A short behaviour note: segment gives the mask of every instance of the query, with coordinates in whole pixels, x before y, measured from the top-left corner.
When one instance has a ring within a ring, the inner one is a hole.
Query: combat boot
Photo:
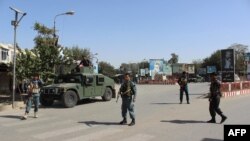
[[[222,114],[221,116],[221,120],[220,125],[221,123],[222,125],[223,121],[224,123],[227,118],[226,116]]]
[[[132,119],[131,123],[127,126],[131,126],[135,125],[135,119]]]
[[[127,119],[125,117],[119,124],[123,125],[126,124],[127,124]]]

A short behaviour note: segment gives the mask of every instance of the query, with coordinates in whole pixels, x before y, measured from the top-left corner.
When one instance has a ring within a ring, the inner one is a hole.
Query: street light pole
[[[13,21],[11,21],[11,25],[15,26],[14,27],[14,48],[13,63],[13,88],[12,92],[13,90],[12,95],[12,108],[15,108],[14,104],[15,98],[16,82],[16,33],[17,27],[19,23],[22,19],[27,13],[25,13],[17,9],[11,7],[9,8],[15,12],[15,20]],[[18,14],[22,14],[21,18],[19,20],[18,18]]]
[[[53,30],[54,45],[57,46],[56,42],[58,42],[58,38],[56,34],[56,19],[58,16],[65,15],[74,15],[75,12],[73,11],[69,11],[64,13],[58,14],[54,17],[54,24],[53,28],[54,32]]]

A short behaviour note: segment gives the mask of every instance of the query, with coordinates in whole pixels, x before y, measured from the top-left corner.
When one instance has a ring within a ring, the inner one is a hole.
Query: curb
[[[13,104],[4,104],[0,103],[0,112],[4,111],[13,110],[12,105]],[[15,108],[13,109],[22,109],[26,106],[25,105],[23,102],[17,101],[19,102],[14,102],[14,106]]]
[[[250,94],[250,89],[245,89],[247,90],[241,90],[229,92],[222,92],[222,96],[225,98],[231,97],[235,96],[242,95]]]

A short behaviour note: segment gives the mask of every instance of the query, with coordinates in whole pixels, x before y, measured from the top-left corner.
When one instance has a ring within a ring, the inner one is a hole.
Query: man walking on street
[[[36,73],[28,86],[28,98],[26,102],[26,104],[25,115],[21,118],[24,120],[28,118],[28,115],[30,110],[32,106],[32,102],[34,105],[34,118],[38,118],[38,115],[37,115],[40,99],[39,101],[40,93],[40,88],[42,87],[43,83],[39,78],[39,75],[37,74]]]
[[[134,103],[136,99],[136,87],[134,83],[130,80],[130,76],[129,73],[126,73],[124,76],[124,82],[121,86],[118,93],[121,95],[122,99],[122,104],[121,108],[122,110],[122,114],[123,120],[119,123],[122,125],[128,124],[127,123],[127,109],[129,112],[130,118],[132,119],[131,123],[128,125],[131,126],[135,125],[135,118],[134,107]]]
[[[187,86],[188,79],[187,81],[187,74],[184,70],[181,76],[178,80],[178,83],[180,87],[180,104],[182,104],[183,96],[184,91],[186,95],[187,104],[190,104],[189,101],[188,84]]]
[[[221,117],[221,122],[219,123],[223,123],[227,118],[223,113],[219,107],[221,94],[220,88],[221,84],[217,78],[215,77],[217,77],[216,73],[212,73],[210,76],[211,83],[210,88],[210,92],[209,103],[210,101],[209,108],[210,114],[212,118],[212,119],[206,122],[211,123],[216,123],[216,113],[220,115]]]

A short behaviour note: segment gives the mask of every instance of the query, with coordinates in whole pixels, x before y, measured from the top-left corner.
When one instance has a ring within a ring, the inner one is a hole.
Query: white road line
[[[103,130],[92,133],[87,135],[79,136],[78,137],[67,140],[65,141],[91,141],[101,139],[106,136],[109,136],[123,131],[120,129],[109,128],[108,130],[108,128],[104,128]]]
[[[39,139],[45,139],[58,136],[60,135],[72,133],[76,132],[80,130],[88,129],[94,127],[98,126],[96,125],[92,126],[82,125],[76,125],[78,126],[74,126],[69,128],[61,128],[58,130],[44,132],[40,134],[35,135],[32,137]]]
[[[63,120],[65,121],[61,121],[51,122],[47,124],[43,124],[38,126],[33,126],[21,128],[20,127],[17,131],[22,133],[27,132],[36,131],[34,130],[42,129],[46,129],[55,127],[59,125],[63,125],[75,122],[72,120]]]
[[[122,141],[148,141],[153,139],[154,137],[155,136],[144,134],[139,134],[135,135],[131,137],[125,138],[127,139],[119,140]]]
[[[44,122],[45,121],[54,119],[56,117],[48,117],[44,118],[36,118],[38,119],[33,118],[29,118],[26,120],[21,120],[21,119],[14,122],[8,123],[3,124],[3,126],[10,127],[22,125],[27,125],[37,123]]]

